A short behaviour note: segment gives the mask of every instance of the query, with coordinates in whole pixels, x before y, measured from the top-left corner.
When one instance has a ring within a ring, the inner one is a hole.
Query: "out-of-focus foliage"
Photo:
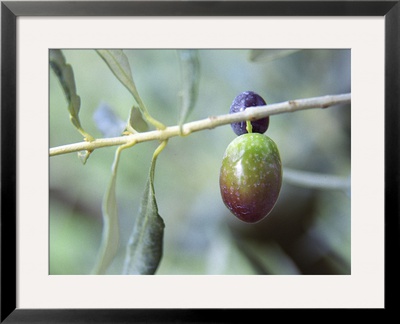
[[[350,196],[342,191],[309,189],[284,183],[278,202],[272,213],[263,222],[251,225],[242,223],[233,216],[222,203],[218,182],[222,156],[228,144],[236,137],[230,126],[226,125],[215,129],[198,132],[186,137],[172,138],[158,158],[154,184],[158,209],[165,222],[164,253],[157,274],[350,274],[350,235],[351,231]],[[303,50],[280,56],[272,60],[250,60],[255,54],[248,50],[199,50],[200,73],[199,86],[195,108],[188,117],[188,121],[228,113],[231,102],[238,93],[248,90],[258,92],[269,104],[294,99],[350,92],[350,50]],[[110,179],[115,147],[95,150],[84,166],[74,154],[50,157],[50,274],[89,274],[96,261],[102,233],[101,203]],[[286,168],[345,176],[350,176],[350,106],[339,106],[326,109],[315,109],[294,113],[271,116],[267,135],[275,141],[280,151],[284,173]],[[166,125],[176,125],[180,115],[180,92],[182,88],[179,62],[175,50],[130,50],[125,52],[129,60],[135,85],[150,114]],[[134,100],[128,90],[118,81],[104,62],[94,50],[63,50],[66,60],[73,67],[76,85],[81,101],[79,116],[86,131],[95,137],[103,137],[94,120],[96,109],[102,104],[108,105],[121,120],[128,120]],[[121,274],[129,236],[139,209],[153,153],[159,143],[146,141],[122,152],[116,182],[116,196],[120,220],[121,244],[116,258],[107,271],[108,274]],[[82,141],[82,137],[71,124],[64,94],[55,74],[50,72],[50,147]],[[274,56],[258,51],[257,57],[269,57]]]
[[[199,60],[197,50],[190,49],[188,50],[177,50],[179,62],[180,62],[181,78],[182,88],[179,94],[181,98],[180,112],[179,121],[179,125],[182,131],[182,125],[186,122],[188,117],[195,107],[198,95],[198,91],[200,78],[199,74],[200,68]]]

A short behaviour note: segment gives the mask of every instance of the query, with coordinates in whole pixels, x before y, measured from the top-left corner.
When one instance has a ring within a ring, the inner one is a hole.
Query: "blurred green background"
[[[219,170],[225,149],[236,136],[228,125],[195,133],[187,137],[172,138],[158,159],[155,177],[155,188],[159,212],[165,222],[164,253],[157,274],[351,274],[351,231],[350,194],[340,190],[325,190],[302,187],[284,182],[279,200],[272,213],[261,222],[253,225],[242,223],[231,214],[221,200],[219,189]],[[301,50],[276,58],[270,55],[286,53],[270,50],[199,50],[200,68],[200,85],[197,103],[189,121],[227,113],[234,97],[244,90],[257,91],[269,104],[295,99],[351,92],[351,51],[335,50]],[[84,166],[75,153],[50,158],[50,204],[49,208],[50,236],[50,274],[89,274],[95,263],[102,233],[101,201],[110,178],[115,147],[96,150]],[[280,151],[285,174],[285,168],[329,174],[345,177],[350,177],[351,112],[349,104],[325,109],[317,109],[271,116],[267,135],[275,141]],[[169,126],[178,124],[181,78],[178,57],[175,50],[126,50],[138,91],[153,116]],[[66,60],[73,66],[78,93],[82,101],[80,116],[82,127],[95,137],[103,137],[92,117],[100,104],[108,104],[121,119],[126,120],[134,100],[94,50],[63,50]],[[117,180],[117,195],[120,218],[121,238],[120,251],[107,274],[121,274],[127,241],[132,229],[147,178],[152,154],[159,143],[146,142],[124,151],[121,156]],[[66,100],[55,74],[50,69],[50,121],[50,147],[82,141],[82,137],[70,123]]]

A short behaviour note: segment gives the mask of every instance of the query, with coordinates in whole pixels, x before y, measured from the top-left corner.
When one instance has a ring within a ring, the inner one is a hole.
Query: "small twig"
[[[92,141],[82,142],[56,147],[50,149],[50,156],[54,156],[69,153],[83,151],[83,150],[92,151],[99,148],[127,144],[132,142],[137,143],[155,140],[163,141],[173,137],[192,134],[191,133],[207,129],[212,129],[216,127],[236,122],[248,120],[256,120],[267,116],[309,109],[320,108],[325,108],[340,104],[347,104],[351,102],[351,93],[346,94],[332,95],[312,98],[293,100],[285,102],[267,105],[268,106],[260,106],[255,109],[247,109],[242,112],[217,116],[213,116],[205,119],[191,122],[182,125],[182,130],[178,125],[165,128],[162,130],[156,130],[124,136],[110,138],[98,139]]]

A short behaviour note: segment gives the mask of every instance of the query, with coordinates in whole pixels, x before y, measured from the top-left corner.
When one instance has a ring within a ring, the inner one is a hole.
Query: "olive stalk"
[[[252,133],[252,126],[251,121],[247,120],[246,123],[246,129],[248,133]]]
[[[155,140],[164,141],[172,137],[185,136],[198,131],[215,128],[220,126],[242,121],[250,121],[273,115],[292,112],[309,109],[322,108],[327,108],[336,105],[343,104],[347,104],[351,102],[351,93],[346,94],[329,95],[318,97],[292,100],[284,102],[255,107],[253,107],[258,109],[247,109],[241,112],[216,116],[212,116],[201,120],[186,123],[181,126],[177,125],[168,127],[162,129],[133,134],[117,137],[97,139],[93,141],[87,141],[50,148],[50,156],[53,156],[75,152],[85,151],[93,151],[99,148],[134,143],[134,144],[142,142]]]

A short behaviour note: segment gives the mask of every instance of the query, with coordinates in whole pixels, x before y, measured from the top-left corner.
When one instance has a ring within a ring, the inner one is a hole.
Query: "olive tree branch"
[[[142,142],[155,140],[164,141],[172,137],[181,136],[186,136],[194,132],[209,129],[228,124],[248,120],[255,120],[272,115],[299,111],[302,110],[318,108],[326,108],[340,104],[347,104],[351,102],[351,93],[346,94],[329,95],[318,97],[292,100],[280,103],[271,104],[264,106],[260,106],[255,109],[247,109],[241,112],[216,116],[212,116],[205,119],[186,123],[182,125],[182,130],[178,125],[167,127],[162,130],[156,130],[117,137],[98,139],[71,144],[50,148],[50,156],[53,156],[86,150],[91,152],[98,148]]]

